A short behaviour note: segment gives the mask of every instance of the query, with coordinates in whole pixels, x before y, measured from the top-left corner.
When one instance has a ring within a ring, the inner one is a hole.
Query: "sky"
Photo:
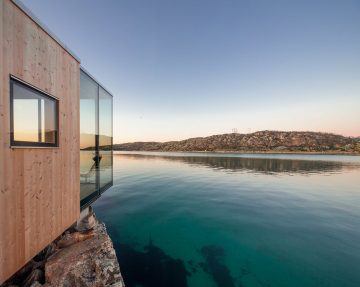
[[[114,96],[114,143],[138,141],[165,141],[232,132],[233,128],[242,133],[264,130],[289,130],[330,132],[351,136],[360,136],[360,1],[342,0],[259,1],[165,0],[22,0],[25,5],[81,59],[81,64],[105,86]]]

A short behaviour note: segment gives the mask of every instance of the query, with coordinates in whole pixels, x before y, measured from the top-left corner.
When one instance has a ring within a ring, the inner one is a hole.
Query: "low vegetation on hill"
[[[236,133],[216,135],[205,137],[192,138],[180,141],[158,142],[138,142],[118,144],[114,144],[114,150],[129,151],[217,151],[256,152],[317,152],[340,153],[360,153],[360,143],[358,139],[329,133],[309,132],[294,132],[272,131],[259,131],[254,133],[244,134]]]

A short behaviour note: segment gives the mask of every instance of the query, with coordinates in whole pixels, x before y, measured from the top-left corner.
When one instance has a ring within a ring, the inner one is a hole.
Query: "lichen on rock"
[[[49,258],[45,265],[45,282],[50,286],[124,286],[119,266],[113,245],[106,231],[104,223],[97,223],[94,229],[94,235],[86,240],[73,244],[68,247],[61,249]]]
[[[59,238],[52,243],[40,253],[9,280],[3,285],[7,287],[14,286],[19,286],[38,287],[42,286],[51,287],[74,287],[78,286],[85,287],[100,287],[104,286],[121,287],[125,287],[121,274],[115,251],[111,239],[107,233],[105,225],[97,220],[91,211],[92,219],[86,218],[92,222],[90,229],[79,232],[75,225],[70,228]]]

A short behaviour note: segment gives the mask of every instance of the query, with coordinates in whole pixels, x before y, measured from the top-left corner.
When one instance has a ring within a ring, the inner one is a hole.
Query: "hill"
[[[205,137],[192,138],[180,141],[158,142],[138,142],[118,144],[114,144],[114,150],[129,151],[222,151],[253,152],[316,152],[339,153],[360,153],[360,142],[354,138],[329,133],[309,132],[304,132],[264,131],[253,132],[255,133],[244,134],[236,133],[216,135]]]

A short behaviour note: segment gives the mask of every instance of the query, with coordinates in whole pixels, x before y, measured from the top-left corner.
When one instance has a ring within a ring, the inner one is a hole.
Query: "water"
[[[360,157],[352,156],[276,155],[253,155],[190,153],[123,153],[114,155],[114,186],[99,199],[94,206],[97,216],[106,223],[115,246],[127,287],[138,286],[176,287],[187,286],[211,287],[270,286],[360,286]]]

